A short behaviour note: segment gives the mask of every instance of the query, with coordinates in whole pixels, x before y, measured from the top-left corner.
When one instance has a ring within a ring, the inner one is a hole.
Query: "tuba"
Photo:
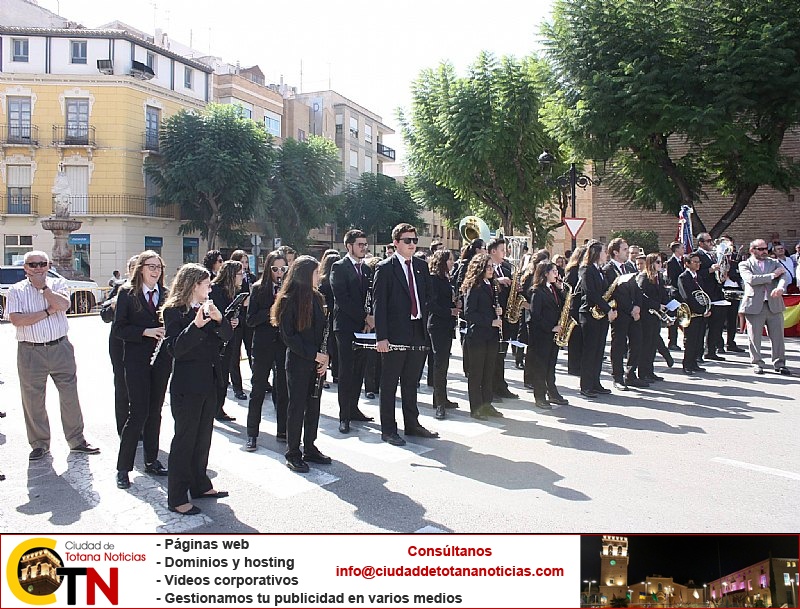
[[[490,230],[486,222],[476,216],[467,216],[460,221],[459,226],[459,231],[464,241],[468,244],[477,239],[480,239],[486,242],[490,240],[491,236]]]
[[[733,252],[733,248],[730,242],[726,239],[720,239],[715,249],[719,268],[715,273],[717,281],[722,285],[728,277],[730,269],[730,256]]]
[[[558,324],[562,329],[554,335],[554,341],[557,346],[564,347],[568,345],[571,334],[578,323],[571,317],[570,310],[573,298],[573,292],[572,288],[568,283],[564,282],[564,300]]]

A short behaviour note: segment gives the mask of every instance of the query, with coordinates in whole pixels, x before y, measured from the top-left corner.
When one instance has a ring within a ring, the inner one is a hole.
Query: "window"
[[[29,143],[31,140],[31,113],[32,107],[30,98],[14,97],[8,97],[8,141],[11,143]]]
[[[365,124],[364,131],[364,139],[366,143],[372,143],[373,139],[372,138],[372,126],[370,125]]]
[[[349,128],[351,137],[358,139],[358,119],[355,117],[350,117],[350,126]]]
[[[185,67],[184,72],[184,88],[192,89],[193,70],[189,67]]]
[[[145,149],[158,151],[159,140],[160,118],[160,110],[157,108],[148,106],[146,111]]]
[[[154,251],[160,255],[162,254],[163,241],[163,237],[151,236],[144,236],[144,249]]]
[[[85,277],[91,277],[91,250],[90,235],[73,233],[68,236],[68,243],[71,247],[72,251],[72,267],[74,272]]]
[[[146,59],[146,64],[155,74],[155,54],[151,52],[147,52]]]
[[[12,45],[13,49],[12,60],[14,62],[28,62],[29,58],[29,43],[28,39],[12,39]]]
[[[364,170],[365,172],[369,172],[371,173],[373,171],[372,158],[371,156],[365,156],[364,161]]]
[[[30,165],[7,165],[7,193],[8,201],[7,214],[31,214],[31,188],[32,178]]]
[[[191,238],[183,237],[183,263],[197,263],[199,260],[199,238]]]
[[[89,127],[88,123],[89,111],[89,99],[80,99],[72,98],[66,100],[66,143],[79,144],[88,144],[88,137]]]
[[[358,150],[350,150],[349,162],[350,168],[353,169],[358,170]]]
[[[238,106],[240,116],[243,118],[252,119],[252,109],[246,106],[241,103],[237,103],[237,108]]]
[[[336,134],[341,134],[343,131],[343,115],[339,114],[337,114],[335,118],[335,130]]]
[[[281,115],[268,110],[265,111],[264,121],[267,132],[276,137],[281,137]]]
[[[71,63],[76,64],[87,64],[87,41],[71,41]]]
[[[3,260],[4,265],[14,265],[22,262],[24,258],[25,253],[33,249],[32,239],[32,235],[5,235],[5,246]],[[4,279],[2,283],[9,282]]]

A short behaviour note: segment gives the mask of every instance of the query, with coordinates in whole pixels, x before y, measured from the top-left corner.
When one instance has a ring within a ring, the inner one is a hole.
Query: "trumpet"
[[[655,316],[660,319],[662,323],[664,323],[669,326],[673,324],[675,320],[666,313],[659,310],[653,309],[648,309],[649,313]]]

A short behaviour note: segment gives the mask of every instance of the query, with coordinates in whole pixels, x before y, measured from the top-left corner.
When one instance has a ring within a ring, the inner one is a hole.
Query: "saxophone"
[[[577,323],[571,316],[570,311],[573,298],[573,292],[572,288],[568,283],[564,282],[564,303],[560,315],[558,324],[562,329],[554,335],[554,341],[557,346],[564,347],[568,345],[571,335]]]
[[[611,297],[618,284],[619,276],[613,280],[613,281],[602,297],[604,301],[606,301],[612,309],[616,309],[616,302]],[[590,312],[593,318],[598,320],[604,318],[606,315],[598,305],[591,306]]]
[[[512,283],[510,284],[510,288],[505,317],[507,322],[510,324],[517,324],[520,320],[522,307],[526,300],[519,292],[519,280],[521,273],[521,269],[519,271],[512,273]]]

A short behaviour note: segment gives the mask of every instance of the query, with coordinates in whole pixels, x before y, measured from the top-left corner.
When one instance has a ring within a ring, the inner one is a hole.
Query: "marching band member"
[[[642,315],[641,319],[642,337],[642,344],[639,356],[638,371],[638,377],[642,380],[649,382],[663,380],[663,377],[655,375],[653,366],[661,330],[661,317],[649,312],[652,310],[660,312],[665,311],[665,306],[669,299],[669,295],[662,279],[661,273],[662,263],[659,253],[649,253],[645,259],[644,270],[637,275],[636,280],[642,295]]]
[[[739,259],[734,240],[728,234],[720,237],[729,241],[731,246],[731,253],[727,255],[729,269],[722,287],[732,290],[726,298],[731,304],[726,310],[725,315],[726,337],[726,351],[734,353],[744,353],[745,349],[738,346],[735,341],[739,328],[744,326],[744,321],[740,319],[740,309],[743,291],[743,284],[739,269]]]
[[[338,382],[338,374],[339,370],[338,361],[338,348],[335,335],[333,331],[333,315],[331,314],[334,310],[335,304],[335,300],[330,281],[332,270],[332,265],[342,259],[337,250],[329,249],[324,252],[320,260],[320,277],[318,289],[323,296],[325,300],[329,329],[327,348],[329,356],[330,368],[334,383]],[[325,381],[324,388],[328,388],[331,386]]]
[[[449,401],[447,394],[447,378],[453,338],[460,309],[454,302],[454,292],[449,278],[454,262],[452,253],[448,250],[438,250],[433,255],[429,263],[431,279],[431,295],[429,307],[430,313],[427,324],[432,346],[433,358],[433,405],[436,410],[434,415],[438,419],[445,419],[446,408],[457,408],[457,403]]]
[[[492,406],[494,368],[496,364],[499,347],[499,333],[502,328],[502,310],[499,304],[493,283],[494,267],[489,254],[476,254],[470,262],[461,289],[465,298],[464,317],[468,325],[465,343],[470,352],[470,358],[468,372],[468,390],[470,405],[470,417],[486,421],[489,416],[502,417],[503,415]]]
[[[577,322],[579,322],[580,316],[579,311],[581,303],[581,298],[576,295],[577,289],[579,273],[579,267],[587,249],[587,245],[581,245],[572,253],[568,262],[565,268],[565,276],[564,280],[572,288],[574,297],[573,297],[571,309],[571,316]],[[568,363],[568,374],[575,376],[580,376],[581,366],[581,362],[583,351],[583,341],[580,323],[577,324],[571,334],[567,349]]]
[[[720,268],[715,251],[715,243],[709,233],[700,233],[697,237],[697,252],[699,256],[700,266],[697,272],[700,286],[713,302],[723,301],[722,286],[715,275]],[[705,323],[704,330],[707,334],[706,341],[706,351],[705,358],[710,360],[723,361],[726,359],[718,354],[719,349],[723,348],[722,332],[726,314],[721,305],[712,305],[711,314]],[[702,361],[703,354],[702,348],[698,354],[698,359]]]
[[[548,409],[552,408],[551,404],[565,405],[569,402],[560,395],[555,382],[555,370],[559,347],[554,341],[554,336],[562,330],[559,322],[564,302],[564,294],[556,285],[560,282],[558,268],[554,263],[544,261],[537,264],[533,279],[530,298],[531,306],[531,319],[529,325],[529,345],[528,356],[532,361],[532,380],[535,404],[539,408]]]
[[[272,324],[279,327],[281,337],[287,348],[286,369],[289,400],[287,419],[287,439],[286,464],[293,472],[304,473],[309,471],[308,462],[320,464],[331,464],[331,458],[325,455],[315,446],[320,412],[320,398],[312,395],[318,377],[326,374],[329,357],[321,351],[325,330],[324,298],[315,287],[319,281],[319,264],[312,256],[303,255],[298,257],[291,266],[271,309]],[[303,452],[299,449],[302,435]]]
[[[365,358],[364,381],[364,390],[366,399],[373,399],[379,394],[380,386],[381,358],[376,350],[368,349]],[[383,259],[376,256],[367,259],[366,265],[370,267],[374,276],[377,264]],[[370,289],[370,302],[372,302],[372,294]]]
[[[701,255],[695,251],[684,257],[686,269],[678,278],[678,286],[682,302],[688,305],[692,314],[691,323],[684,329],[685,347],[683,362],[683,372],[690,376],[698,372],[705,372],[705,369],[699,366],[698,359],[702,353],[704,333],[707,319],[712,315],[711,310],[706,310],[706,307],[697,300],[697,292],[704,291],[699,276]]]
[[[124,343],[123,363],[129,406],[129,412],[121,433],[117,464],[117,487],[123,489],[130,488],[129,473],[132,469],[139,439],[143,438],[145,472],[158,476],[166,476],[168,472],[158,459],[162,407],[172,367],[172,360],[166,349],[159,349],[155,361],[150,364],[155,350],[165,335],[165,329],[161,323],[159,312],[169,295],[163,284],[164,262],[156,252],[148,250],[139,254],[129,283],[121,288],[117,296],[116,310],[112,329],[113,335]]]
[[[666,268],[670,289],[670,297],[680,302],[680,296],[678,288],[678,277],[685,271],[683,259],[684,253],[684,247],[682,243],[678,241],[674,241],[669,245],[672,255],[667,262]],[[669,327],[668,334],[668,348],[672,351],[680,351],[681,347],[677,344],[678,336],[678,325],[674,324]]]
[[[189,502],[188,493],[194,499],[227,497],[228,492],[215,490],[207,473],[207,468],[215,415],[217,411],[217,386],[228,374],[228,367],[222,368],[219,353],[223,344],[232,338],[233,330],[230,323],[212,301],[208,300],[211,287],[209,271],[200,265],[189,263],[178,269],[162,311],[166,332],[166,340],[174,355],[174,365],[170,389],[170,403],[175,426],[175,432],[169,453],[168,503],[170,511],[185,515],[198,514],[201,510]]]
[[[513,270],[511,265],[506,259],[506,241],[501,238],[494,238],[487,245],[487,251],[491,258],[494,265],[494,281],[498,288],[499,305],[505,312],[508,307]],[[517,324],[511,324],[503,317],[502,336],[506,338],[499,346],[494,370],[493,393],[494,391],[493,401],[502,402],[502,398],[517,399],[518,395],[510,391],[504,375],[505,367],[505,358],[508,347],[508,339],[517,335]]]
[[[212,281],[211,298],[218,309],[224,313],[235,297],[241,287],[243,275],[241,262],[233,261],[225,261],[220,268],[217,275]],[[231,417],[223,410],[227,392],[229,372],[218,377],[218,410],[215,418],[219,421],[233,421],[236,417]],[[233,341],[226,343],[224,350],[220,355],[220,369],[230,371],[233,354]],[[241,385],[237,386],[233,384],[234,394],[237,400],[244,400],[248,398]],[[240,320],[236,317],[230,320],[231,326],[235,332]],[[241,373],[238,380],[241,381]]]
[[[253,330],[253,373],[250,400],[248,406],[246,451],[256,451],[263,404],[267,390],[267,382],[270,372],[274,369],[274,386],[272,392],[272,398],[276,412],[277,428],[276,439],[286,441],[286,420],[288,408],[288,390],[286,380],[285,359],[286,349],[277,327],[272,325],[270,319],[270,312],[288,267],[286,261],[276,250],[268,254],[261,277],[253,286],[246,322]]]
[[[438,433],[429,431],[419,423],[419,412],[417,404],[417,385],[420,370],[425,358],[425,322],[430,291],[428,269],[422,261],[413,257],[418,239],[415,227],[405,222],[394,227],[392,234],[395,254],[378,264],[373,285],[373,296],[377,351],[382,354],[380,393],[381,439],[395,446],[403,446],[407,442],[398,435],[395,414],[395,399],[398,382],[400,383],[405,435],[432,438],[438,437]],[[390,350],[390,344],[412,346],[410,350]]]
[[[252,373],[252,329],[246,324],[247,312],[249,301],[249,297],[241,307],[238,316],[239,323],[234,330],[234,337],[231,342],[231,380],[234,387],[242,387],[241,364],[241,346],[244,344],[249,366]],[[238,293],[250,293],[256,278],[250,269],[249,258],[244,250],[235,250],[231,255],[230,259],[242,263],[242,282]],[[247,399],[246,396],[238,399]]]
[[[604,350],[609,324],[617,318],[617,312],[602,298],[609,285],[600,267],[606,262],[606,250],[600,241],[589,241],[579,271],[579,279],[576,297],[580,294],[581,302],[579,310],[583,342],[583,355],[581,367],[580,394],[588,398],[596,398],[600,394],[611,394],[610,390],[601,385],[600,378]],[[592,306],[597,306],[605,315],[597,320],[591,314]]]

